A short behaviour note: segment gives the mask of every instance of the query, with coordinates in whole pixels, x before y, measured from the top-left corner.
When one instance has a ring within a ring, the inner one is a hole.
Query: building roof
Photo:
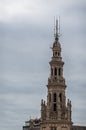
[[[86,126],[72,126],[72,130],[86,130]],[[29,128],[28,126],[24,126],[23,129],[24,130],[40,130],[40,127]]]
[[[73,129],[71,130],[86,130],[86,126],[73,126]]]

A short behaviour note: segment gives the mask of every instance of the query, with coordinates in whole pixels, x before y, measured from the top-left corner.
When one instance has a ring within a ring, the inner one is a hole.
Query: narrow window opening
[[[57,107],[55,102],[53,105],[53,111],[56,112]]]
[[[51,67],[51,74],[53,77],[53,69]]]
[[[57,96],[56,93],[54,93],[53,97],[53,101],[55,104]]]
[[[56,102],[57,100],[57,96],[55,92],[53,95],[53,111],[56,112],[57,107]]]
[[[57,68],[55,68],[55,77],[57,74]]]
[[[57,52],[55,52],[55,56],[57,56]]]
[[[58,73],[60,77],[61,75],[61,68],[59,68]]]
[[[60,102],[62,102],[62,94],[61,93],[59,94]]]
[[[51,130],[56,130],[56,127],[51,127]]]

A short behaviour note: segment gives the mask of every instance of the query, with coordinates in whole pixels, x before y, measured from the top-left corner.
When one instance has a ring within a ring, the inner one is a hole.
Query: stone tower
[[[48,79],[48,83],[47,87],[48,91],[47,98],[47,104],[46,102],[42,100],[41,103],[41,125],[40,129],[43,130],[70,130],[72,129],[71,112],[71,102],[68,98],[67,104],[66,101],[65,91],[66,87],[65,80],[63,76],[63,70],[64,62],[62,61],[61,52],[61,46],[59,42],[59,38],[58,25],[58,20],[56,20],[55,38],[55,40],[53,44],[52,50],[53,54],[50,63],[49,61],[50,67],[50,77]]]

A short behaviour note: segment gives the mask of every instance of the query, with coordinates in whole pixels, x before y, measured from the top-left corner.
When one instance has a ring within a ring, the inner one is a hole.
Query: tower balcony
[[[48,78],[48,85],[65,85],[65,79],[61,77],[60,78],[54,77],[50,77],[52,78]]]

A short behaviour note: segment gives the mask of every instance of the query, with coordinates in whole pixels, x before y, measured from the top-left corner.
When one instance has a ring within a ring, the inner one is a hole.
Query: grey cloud
[[[85,110],[84,104],[86,104],[84,99],[86,98],[85,94],[86,90],[85,88],[86,84],[86,73],[85,69],[86,63],[85,57],[86,53],[85,49],[86,47],[85,43],[86,41],[85,34],[86,30],[84,17],[85,19],[85,1],[81,0],[77,1],[78,0],[70,1],[68,0],[64,3],[62,0],[57,2],[56,0],[52,1],[37,1],[35,6],[35,1],[25,1],[24,7],[22,1],[20,5],[23,9],[24,13],[20,8],[20,13],[12,12],[12,17],[8,18],[10,14],[8,13],[7,17],[3,17],[0,23],[0,74],[1,72],[0,81],[0,107],[1,105],[0,112],[0,129],[3,130],[21,130],[25,120],[28,120],[31,115],[34,117],[40,116],[40,100],[45,97],[46,100],[47,93],[46,86],[49,75],[50,68],[48,63],[51,59],[52,53],[48,46],[52,46],[54,38],[53,35],[53,20],[55,15],[61,15],[61,29],[62,37],[61,35],[60,40],[62,47],[62,56],[65,63],[64,70],[64,77],[66,78],[67,86],[67,99],[68,97],[72,100],[73,118],[74,123],[76,124],[80,123],[85,125],[85,122],[82,120],[86,120],[84,113],[86,113],[86,108]],[[5,8],[6,4],[9,5],[14,8],[12,1],[2,1]],[[15,4],[19,5],[20,0],[14,2]],[[29,6],[33,13],[30,14]],[[5,4],[6,3],[3,2],[8,2]],[[27,2],[27,7],[26,5]]]

